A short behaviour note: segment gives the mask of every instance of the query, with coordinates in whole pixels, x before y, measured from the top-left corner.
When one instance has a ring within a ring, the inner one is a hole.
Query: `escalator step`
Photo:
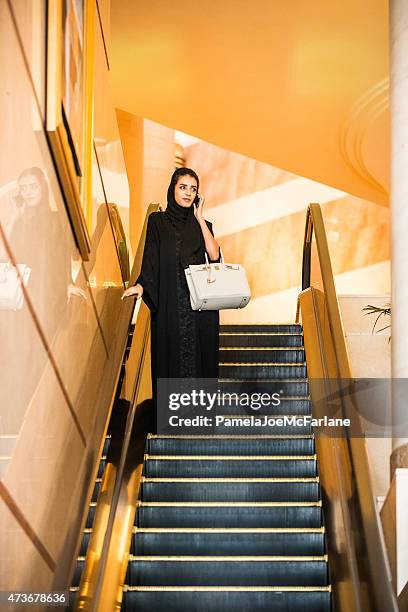
[[[187,503],[139,502],[136,514],[136,522],[138,526],[149,528],[159,527],[188,528],[210,527],[219,528],[257,528],[288,527],[313,528],[321,527],[322,521],[321,502],[295,502],[291,503],[267,502],[255,505],[251,502],[246,504],[238,503],[229,505],[220,503],[209,504],[204,502],[191,504]]]
[[[288,363],[299,363],[304,364],[305,360],[305,354],[303,349],[297,348],[289,349],[249,347],[243,347],[241,348],[235,347],[229,348],[220,348],[219,353],[219,362],[226,363],[236,362],[240,363],[259,362],[271,362],[283,364]]]
[[[96,505],[95,502],[92,502],[89,508],[87,518],[85,527],[88,528],[92,528],[95,516]]]
[[[306,556],[288,557],[271,556],[259,557],[251,557],[247,556],[231,557],[214,556],[210,557],[134,557],[130,556],[127,572],[126,583],[132,586],[153,586],[162,585],[175,586],[179,585],[190,586],[199,584],[203,586],[231,585],[242,586],[304,586],[308,585],[321,586],[327,585],[328,577],[328,569],[326,557],[310,557]]]
[[[102,478],[106,467],[106,456],[103,456],[100,461],[97,474],[97,478]]]
[[[314,439],[310,437],[304,438],[224,438],[164,438],[158,437],[148,437],[148,453],[154,455],[197,455],[201,454],[210,455],[286,455],[290,454],[297,455],[307,455],[314,454]]]
[[[110,445],[111,440],[111,436],[109,435],[107,436],[106,436],[103,448],[102,455],[106,456],[108,452]]]
[[[97,478],[95,481],[93,492],[91,500],[93,502],[97,502],[97,498],[98,499],[101,487],[101,478]]]
[[[248,555],[269,555],[294,556],[299,555],[322,556],[325,552],[324,532],[322,528],[313,530],[292,530],[262,529],[258,528],[246,531],[241,529],[235,531],[230,529],[220,530],[208,528],[200,531],[194,530],[188,531],[184,530],[176,532],[172,529],[150,530],[137,529],[132,535],[131,554],[140,556],[205,555],[242,555],[243,551]]]
[[[246,456],[234,457],[215,456],[210,458],[206,455],[202,456],[158,456],[146,455],[143,472],[145,477],[154,478],[238,478],[243,476],[247,478],[260,477],[266,478],[271,477],[285,477],[290,478],[299,477],[303,478],[316,476],[316,456],[285,456],[281,458],[270,456],[250,457]]]
[[[282,396],[279,401],[279,404],[275,405],[270,398],[268,400],[269,404],[262,405],[258,398],[252,405],[247,405],[248,402],[240,404],[240,400],[234,396],[230,398],[227,396],[224,402],[214,406],[212,414],[221,414],[226,415],[237,414],[247,416],[251,414],[255,416],[266,415],[280,415],[284,414],[303,415],[311,414],[311,405],[310,401],[307,397],[301,398],[286,398]],[[256,394],[263,393],[263,389],[254,391]],[[244,388],[243,392],[248,392]]]
[[[303,347],[304,342],[303,335],[296,333],[292,334],[286,333],[288,334],[271,333],[267,334],[247,333],[239,333],[229,332],[227,333],[221,333],[219,339],[219,344],[220,348],[225,347],[255,346],[260,347]]]
[[[275,590],[260,587],[255,590],[243,589],[231,590],[220,587],[213,590],[201,590],[196,587],[184,590],[179,588],[169,589],[158,587],[125,589],[122,606],[123,612],[132,612],[136,610],[140,612],[237,612],[271,612],[302,612],[306,610],[310,612],[330,612],[330,590],[320,590],[316,587],[287,589],[279,588]]]
[[[272,332],[281,334],[288,333],[302,333],[302,326],[299,324],[243,324],[239,325],[229,324],[224,325],[220,325],[220,334],[233,332],[270,333]]]
[[[309,398],[309,387],[307,378],[298,380],[292,379],[288,379],[284,380],[280,379],[266,379],[248,380],[241,376],[234,379],[224,377],[219,379],[219,388],[221,392],[236,393],[240,393],[244,392],[249,393],[256,392],[267,393],[271,395],[275,393],[279,393],[281,398]]]
[[[91,535],[91,530],[87,529],[83,534],[83,537],[82,537],[80,549],[79,556],[85,556],[87,552]]]
[[[236,435],[246,436],[253,435],[266,435],[287,436],[294,435],[303,436],[312,434],[312,428],[311,423],[304,420],[298,415],[282,415],[268,415],[268,422],[265,421],[266,416],[254,414],[250,415],[249,414],[231,414],[223,415],[217,414],[208,428],[210,432],[215,431],[217,435],[229,436]]]
[[[247,380],[268,379],[304,379],[306,376],[306,366],[298,364],[289,364],[283,365],[272,363],[253,363],[227,363],[219,362],[219,374],[220,378],[229,379]]]
[[[84,557],[78,557],[76,563],[73,577],[72,582],[72,586],[74,587],[78,587],[80,583],[81,578],[84,567],[85,561]]]
[[[141,501],[253,501],[318,501],[320,493],[318,479],[285,479],[281,481],[268,479],[261,481],[242,479],[242,481],[236,481],[216,479],[164,479],[155,480],[142,478],[141,489]]]

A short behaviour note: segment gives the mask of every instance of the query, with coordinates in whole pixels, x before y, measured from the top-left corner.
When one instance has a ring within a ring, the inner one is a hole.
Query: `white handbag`
[[[0,310],[21,310],[24,302],[24,296],[21,284],[20,275],[25,286],[27,285],[31,271],[31,268],[23,264],[16,264],[19,270],[20,276],[14,266],[8,262],[0,262]]]
[[[221,259],[221,263],[209,263],[206,252],[205,257],[206,263],[198,265],[190,265],[185,269],[185,273],[190,294],[190,302],[193,310],[210,310],[233,309],[244,308],[249,302],[251,294],[250,289],[243,266],[239,264],[229,264],[225,263],[221,249],[220,248]]]

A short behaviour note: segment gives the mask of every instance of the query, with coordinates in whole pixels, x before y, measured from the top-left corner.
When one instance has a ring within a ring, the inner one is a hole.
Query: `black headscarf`
[[[197,174],[192,170],[188,168],[179,168],[173,173],[167,194],[167,208],[165,213],[174,227],[182,233],[182,244],[180,256],[182,266],[185,268],[190,264],[201,263],[200,256],[205,247],[201,229],[194,215],[194,202],[188,207],[183,207],[176,202],[174,194],[175,188],[179,177],[188,175],[196,179],[197,183],[197,192],[198,194],[199,182]]]

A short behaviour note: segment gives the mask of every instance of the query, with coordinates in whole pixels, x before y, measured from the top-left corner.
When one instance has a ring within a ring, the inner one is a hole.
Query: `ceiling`
[[[221,0],[111,0],[111,80],[117,107],[195,136],[222,147],[384,205],[388,204],[389,160],[388,74],[388,0]]]

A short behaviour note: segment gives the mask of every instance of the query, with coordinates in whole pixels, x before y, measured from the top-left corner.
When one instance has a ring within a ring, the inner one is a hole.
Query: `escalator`
[[[324,524],[313,433],[307,426],[299,435],[289,427],[281,427],[278,434],[273,426],[262,429],[262,435],[173,436],[148,435],[142,478],[123,596],[122,610],[195,611],[297,610],[329,611],[331,598]],[[253,381],[261,379],[275,388],[285,388],[285,400],[268,413],[273,416],[310,414],[311,408],[307,385],[303,340],[300,326],[265,325],[261,326],[223,326],[220,335],[220,380]]]
[[[129,327],[129,337],[113,415],[122,403],[126,408],[121,435],[112,437],[106,460],[106,473],[95,492],[86,529],[75,576],[75,610],[167,611],[265,611],[398,612],[398,606],[393,589],[379,518],[372,492],[364,436],[350,436],[346,427],[338,437],[320,435],[307,423],[283,423],[244,430],[241,426],[220,426],[213,435],[157,435],[150,402],[149,313],[142,302],[134,329]],[[220,388],[250,386],[281,395],[281,404],[261,409],[271,417],[289,415],[321,417],[329,412],[329,394],[321,396],[322,386],[332,392],[351,376],[320,206],[310,205],[307,212],[303,257],[302,286],[294,325],[223,325],[220,334]],[[355,418],[357,398],[339,394],[341,416]],[[235,416],[234,407],[223,406],[224,416]],[[141,261],[142,242],[137,254]],[[137,278],[137,265],[132,273]]]

